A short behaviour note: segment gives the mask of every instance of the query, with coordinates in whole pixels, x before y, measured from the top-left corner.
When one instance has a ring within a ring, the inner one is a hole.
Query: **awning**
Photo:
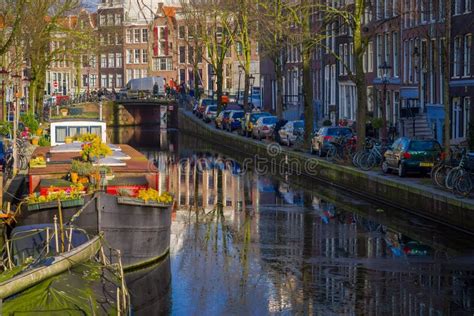
[[[418,87],[401,87],[400,90],[400,95],[401,99],[419,99],[419,92]]]

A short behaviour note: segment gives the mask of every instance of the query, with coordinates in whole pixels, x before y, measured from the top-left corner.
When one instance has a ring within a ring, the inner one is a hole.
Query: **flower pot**
[[[73,140],[73,138],[71,137],[66,137],[65,140],[66,145],[67,144],[71,144]]]
[[[33,137],[31,140],[31,144],[37,146],[39,143],[39,137]]]
[[[62,116],[65,116],[63,117],[67,116],[68,112],[68,110],[66,109],[61,109],[60,111]]]
[[[36,132],[36,136],[42,136],[43,134],[43,129],[42,128],[38,128]]]
[[[75,185],[78,181],[79,177],[77,172],[71,172],[71,180]]]

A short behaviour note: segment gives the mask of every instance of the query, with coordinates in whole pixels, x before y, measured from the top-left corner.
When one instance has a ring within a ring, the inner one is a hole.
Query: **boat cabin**
[[[106,123],[102,121],[90,119],[91,120],[79,119],[76,120],[72,119],[65,120],[52,121],[50,126],[51,132],[50,134],[51,138],[51,146],[55,146],[67,143],[65,138],[88,133],[89,134],[95,134],[101,137],[102,142],[105,143],[106,141]]]

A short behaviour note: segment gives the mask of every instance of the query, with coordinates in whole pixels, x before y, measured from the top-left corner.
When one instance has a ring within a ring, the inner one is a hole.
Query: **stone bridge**
[[[104,102],[103,111],[103,116],[106,121],[108,126],[127,126],[150,125],[159,125],[163,128],[176,128],[178,125],[178,103],[173,100],[119,100],[111,102]]]

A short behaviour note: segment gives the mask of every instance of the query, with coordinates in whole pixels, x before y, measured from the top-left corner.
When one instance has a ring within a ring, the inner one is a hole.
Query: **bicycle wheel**
[[[358,151],[357,151],[354,155],[352,159],[352,163],[355,167],[359,168],[359,159],[362,154],[365,153],[365,150],[360,150]]]
[[[431,181],[432,179],[433,184],[437,186],[438,185],[435,178],[436,174],[444,165],[445,164],[440,163],[435,165],[434,165],[432,169],[431,170],[430,175]]]
[[[332,162],[334,162],[336,159],[337,154],[337,150],[335,146],[333,144],[327,151],[326,156],[326,160]]]
[[[447,174],[445,182],[445,187],[450,190],[454,189],[453,188],[453,184],[456,178],[461,174],[464,169],[463,168],[458,166],[451,169]]]
[[[448,173],[452,168],[453,167],[446,165],[445,165],[438,167],[435,171],[435,172],[433,176],[433,181],[438,187],[445,188],[446,178]]]
[[[369,152],[368,152],[360,158],[360,169],[366,171],[370,170],[374,165],[375,163],[375,158],[373,154]]]
[[[27,156],[21,155],[19,155],[19,169],[22,170],[26,170],[28,166],[28,161],[26,157]]]
[[[469,196],[473,186],[471,181],[469,172],[463,170],[453,182],[453,192],[457,197],[461,197],[463,198]]]

